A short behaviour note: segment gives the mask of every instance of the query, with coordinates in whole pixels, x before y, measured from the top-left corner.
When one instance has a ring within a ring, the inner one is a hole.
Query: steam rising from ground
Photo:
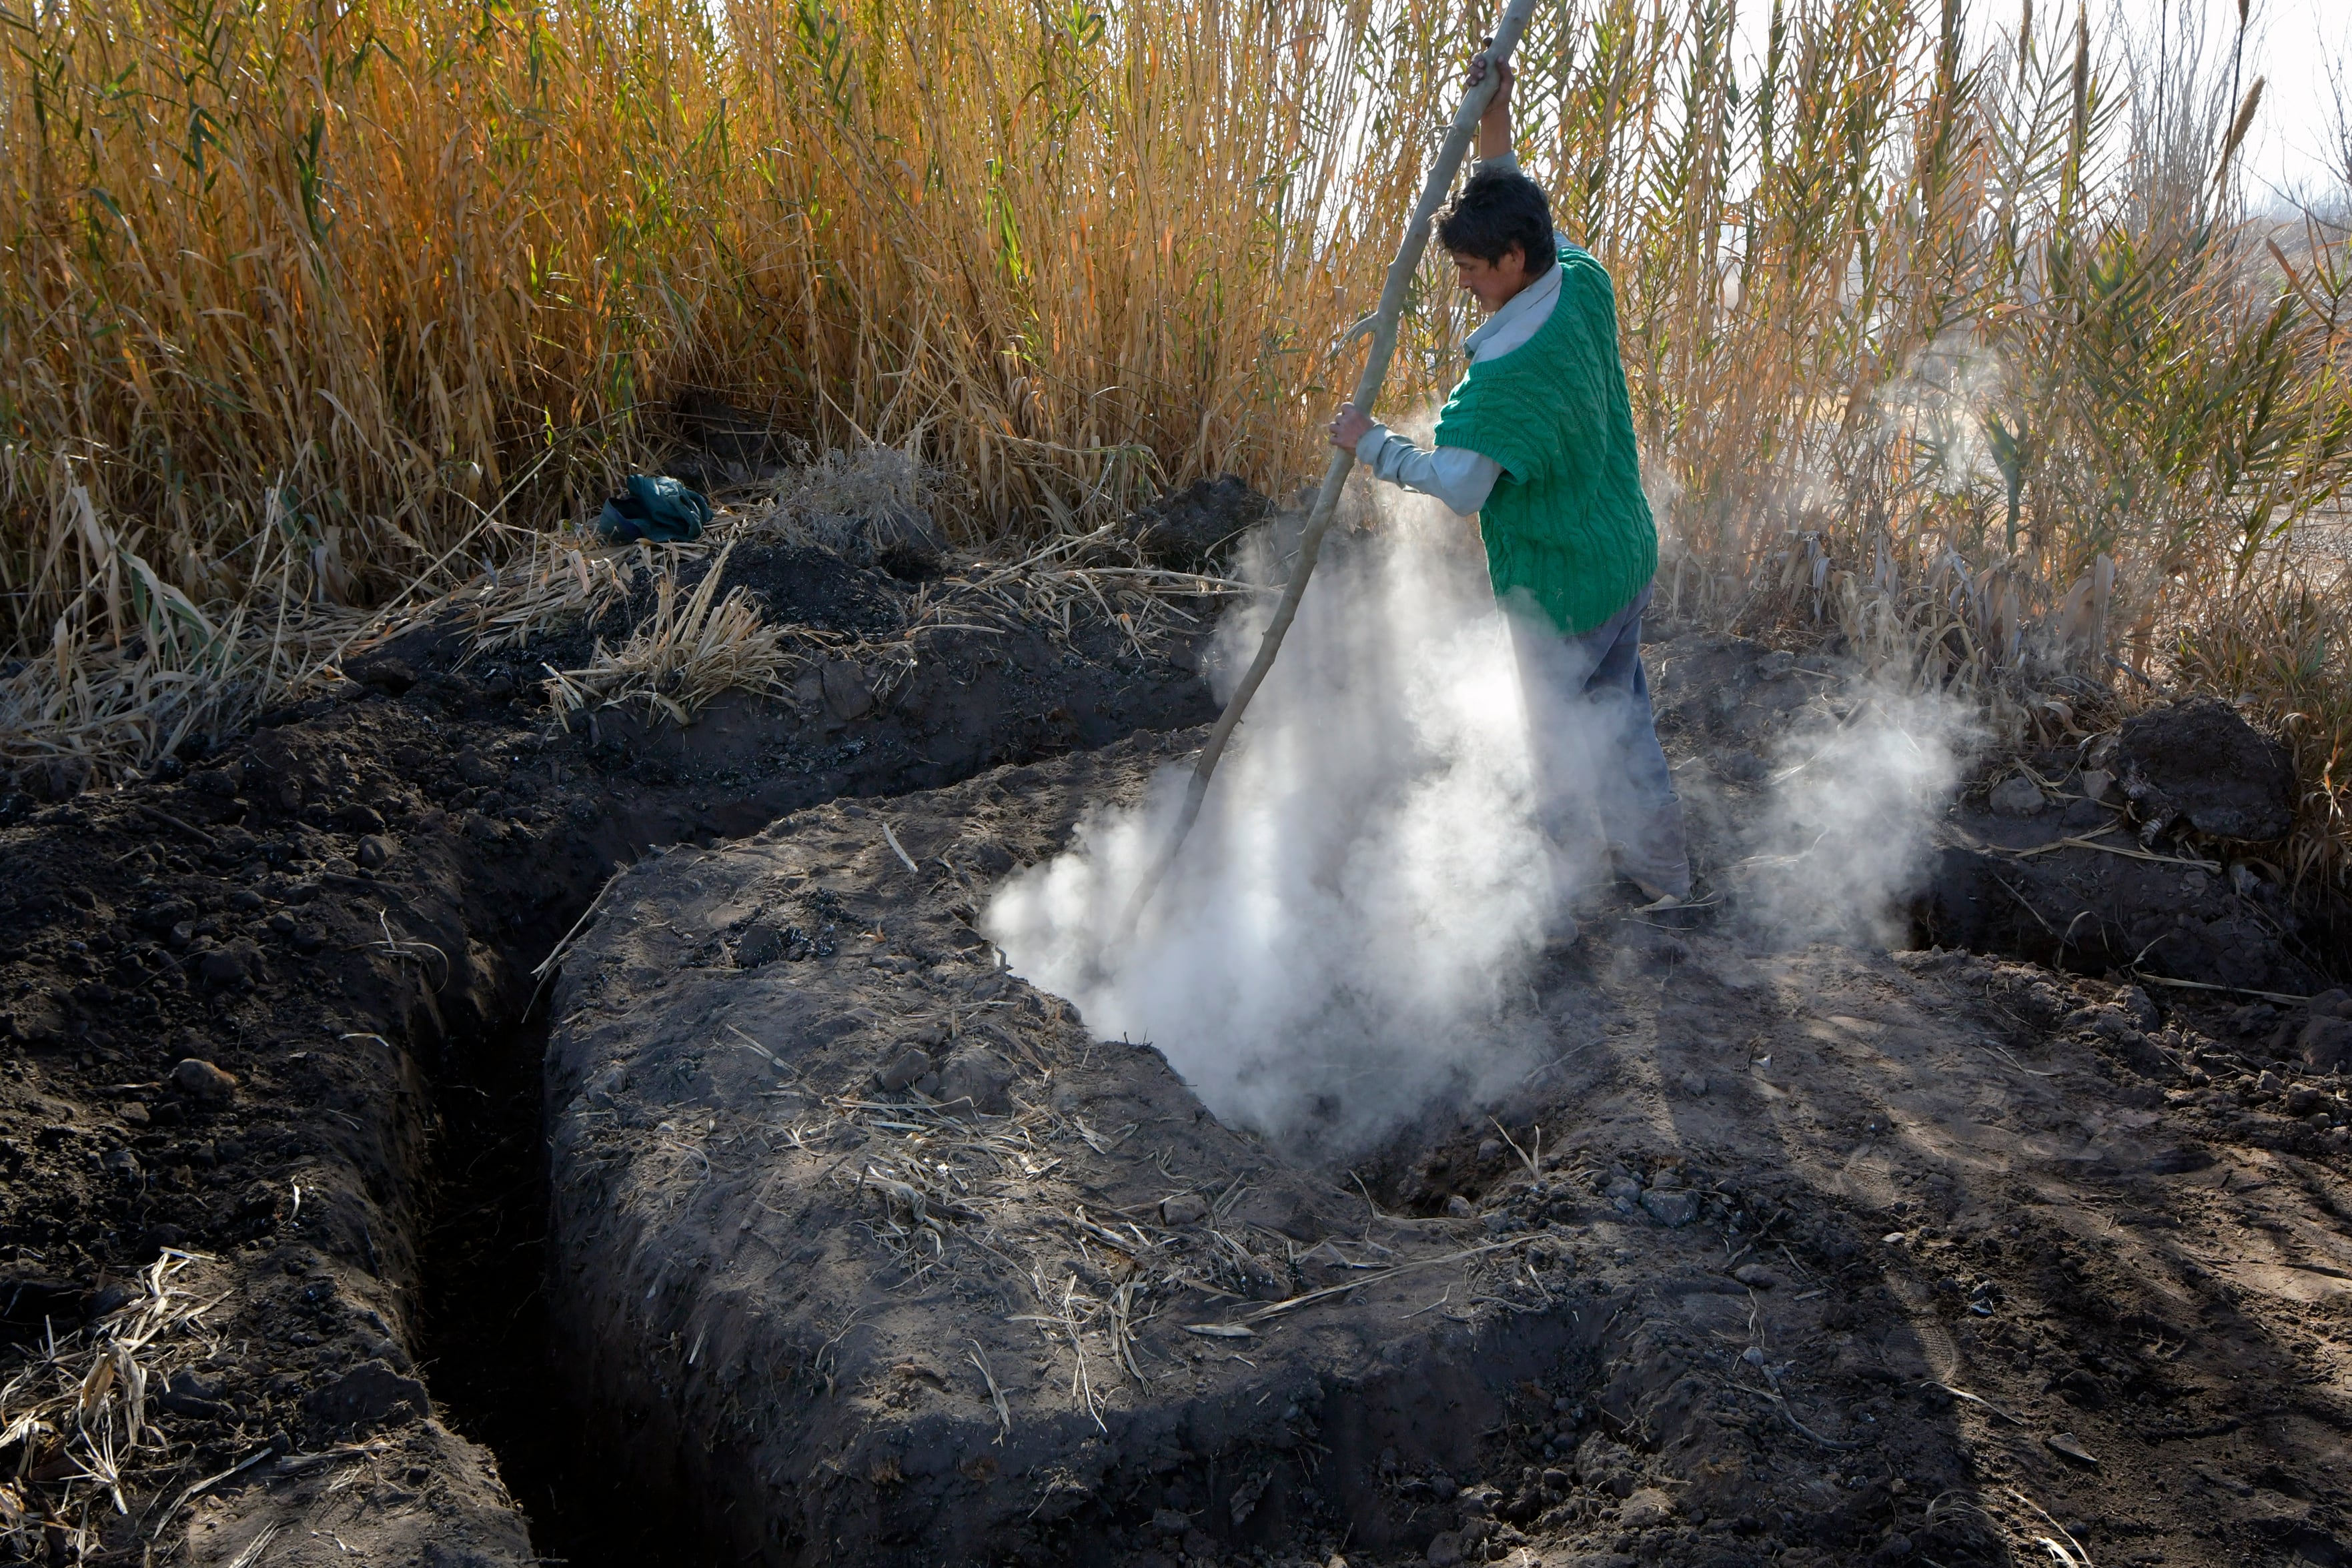
[[[1932,827],[1958,781],[1966,755],[1981,735],[1967,708],[1938,692],[1906,693],[1881,681],[1861,685],[1793,726],[1778,746],[1764,809],[1743,835],[1746,848],[1725,879],[1738,912],[1750,930],[1775,946],[1824,939],[1898,947],[1906,936],[1904,904],[1921,883],[1933,852]]]
[[[1433,507],[1411,507],[1370,536],[1332,537],[1280,656],[1221,767],[1202,816],[1128,951],[1110,950],[1133,889],[1171,822],[1189,769],[1167,769],[1141,810],[1100,810],[1081,826],[1073,851],[1008,883],[987,913],[986,928],[1026,978],[1075,1000],[1097,1034],[1155,1043],[1221,1118],[1337,1148],[1379,1134],[1433,1100],[1485,1096],[1528,1070],[1533,1042],[1506,1019],[1552,908],[1551,853],[1535,822],[1528,727],[1508,630],[1486,585],[1483,558],[1463,523]],[[1271,601],[1235,613],[1222,630],[1213,670],[1222,699],[1255,652]],[[1262,549],[1249,568],[1260,582],[1283,577]]]
[[[1604,765],[1573,705],[1524,691],[1509,626],[1493,601],[1476,539],[1461,519],[1406,497],[1373,534],[1331,538],[1284,649],[1219,770],[1202,817],[1129,946],[1117,945],[1135,887],[1171,824],[1190,768],[1164,769],[1139,807],[1098,809],[1082,822],[1068,852],[1008,880],[982,925],[1025,978],[1075,1001],[1097,1036],[1156,1044],[1219,1117],[1279,1137],[1307,1156],[1345,1155],[1413,1120],[1495,1101],[1557,1051],[1552,1023],[1528,1007],[1530,969],[1576,892],[1604,881],[1601,844],[1553,845],[1538,825],[1537,776],[1589,779]],[[1814,939],[1897,940],[1891,907],[1924,864],[1928,824],[1956,779],[1960,730],[1942,701],[1876,693],[1790,732],[1768,800],[1711,849],[1748,930],[1772,946]],[[1253,654],[1272,606],[1270,596],[1229,616],[1211,669],[1222,700]],[[1261,540],[1244,566],[1262,584],[1285,577]]]

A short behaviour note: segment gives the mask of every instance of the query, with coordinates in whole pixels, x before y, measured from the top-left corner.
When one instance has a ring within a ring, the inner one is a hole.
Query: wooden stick
[[[1437,209],[1445,199],[1536,1],[1508,0],[1486,51],[1490,67],[1479,83],[1467,90],[1438,152],[1385,280],[1378,309],[1370,319],[1371,348],[1350,402],[1368,413],[1376,406],[1393,352],[1404,300],[1423,255]],[[1127,912],[1123,931],[1130,937],[1199,816],[1212,776],[1247,705],[1268,674],[1295,616],[1355,457],[1350,450],[1335,447],[1300,542],[1298,559],[1253,662],[1234,691],[1202,748],[1172,833],[1138,890]]]

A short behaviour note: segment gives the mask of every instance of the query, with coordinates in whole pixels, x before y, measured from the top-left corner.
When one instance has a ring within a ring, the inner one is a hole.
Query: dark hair
[[[1436,232],[1440,244],[1450,253],[1472,256],[1493,264],[1512,248],[1520,249],[1528,274],[1538,277],[1556,259],[1552,221],[1546,194],[1537,183],[1514,169],[1483,169],[1476,172],[1437,217]]]

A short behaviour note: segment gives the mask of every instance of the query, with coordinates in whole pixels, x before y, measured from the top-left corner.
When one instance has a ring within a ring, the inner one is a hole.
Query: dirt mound
[[[2021,956],[2085,973],[2130,975],[2146,982],[2299,996],[2320,991],[2340,959],[2326,910],[2294,899],[2263,847],[2206,831],[2179,832],[2198,821],[2284,829],[2284,817],[2264,817],[2271,791],[2247,789],[2257,758],[2276,747],[2221,705],[2189,705],[2189,734],[2222,744],[2216,728],[2230,727],[2255,748],[2243,775],[2201,780],[2150,759],[2151,736],[2173,735],[2169,712],[2126,725],[2122,745],[2059,748],[2000,768],[1951,807],[1937,866],[1915,913],[1921,940]]]
[[[1227,475],[1198,481],[1139,510],[1129,525],[1139,548],[1149,561],[1181,570],[1211,570],[1244,535],[1266,517],[1270,509],[1268,500],[1234,476]]]
[[[2341,1087],[2268,1061],[2259,1040],[2280,1022],[1962,954],[1759,947],[1732,920],[1672,932],[1607,915],[1527,976],[1527,1016],[1553,1032],[1552,1061],[1486,1117],[1413,1130],[1354,1174],[1290,1168],[1278,1150],[1214,1124],[1151,1049],[1093,1040],[1064,1007],[998,969],[971,925],[982,888],[1011,864],[1055,851],[1083,808],[1136,792],[1156,749],[1138,747],[1018,769],[935,794],[798,813],[744,846],[667,856],[628,875],[568,963],[550,1050],[559,1327],[610,1441],[699,1504],[731,1547],[751,1561],[1541,1561],[1689,1563],[2010,1562],[2041,1538],[2184,1563],[2232,1561],[2250,1541],[2332,1562],[2351,1529],[2333,1482],[2352,1419],[2336,1338],[2310,1339],[2307,1313],[2339,1312],[2352,1267]]]
[[[1150,1048],[1095,1042],[1061,1005],[1007,977],[967,922],[984,868],[1041,847],[1040,800],[1068,811],[1138,782],[1158,748],[1127,747],[880,809],[819,807],[740,847],[666,856],[616,883],[593,931],[567,959],[549,1052],[557,1275],[564,1343],[634,1457],[674,1456],[673,1485],[698,1500],[771,1498],[722,1521],[739,1549],[778,1560],[989,1559],[1009,1551],[1063,1552],[1125,1506],[1140,1535],[1281,1538],[1324,1513],[1349,1518],[1365,1545],[1391,1544],[1411,1530],[1365,1460],[1384,1448],[1416,1472],[1454,1460],[1473,1430],[1500,1416],[1513,1383],[1553,1363],[1576,1337],[1573,1319],[1508,1316],[1465,1340],[1423,1301],[1529,1296],[1555,1252],[1458,1222],[1396,1219],[1213,1121]],[[1199,1497],[1188,1511],[1165,1500],[1189,1482]]]
[[[2114,758],[2120,783],[2151,837],[2179,822],[2214,838],[2257,841],[2281,839],[2292,829],[2296,780],[2292,756],[2284,746],[2253,729],[2232,706],[2217,699],[2200,697],[2136,716],[2123,725]]]
[[[2020,757],[1985,755],[1934,805],[1920,864],[1885,887],[1906,904],[1911,941],[2021,958],[2090,975],[2301,997],[2323,990],[2346,961],[2342,914],[2293,894],[2263,844],[2221,835],[2221,827],[2282,831],[2283,751],[2223,705],[2195,701],[2133,719],[2116,733]],[[1661,735],[1675,767],[1700,862],[1735,888],[1774,846],[1761,831],[1793,776],[1878,698],[1826,653],[1798,656],[1737,638],[1691,632],[1649,646]],[[1834,833],[1805,852],[1820,861],[1857,848]],[[1847,876],[1832,868],[1814,890],[1834,893]]]

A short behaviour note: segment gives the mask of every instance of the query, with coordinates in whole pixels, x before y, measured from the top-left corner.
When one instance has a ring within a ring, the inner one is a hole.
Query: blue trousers
[[[1535,747],[1539,819],[1555,843],[1572,855],[1579,846],[1604,847],[1617,873],[1660,893],[1687,897],[1692,883],[1681,806],[1657,735],[1640,651],[1642,618],[1654,590],[1646,585],[1625,608],[1589,632],[1563,635],[1539,619],[1513,615],[1514,637]]]

